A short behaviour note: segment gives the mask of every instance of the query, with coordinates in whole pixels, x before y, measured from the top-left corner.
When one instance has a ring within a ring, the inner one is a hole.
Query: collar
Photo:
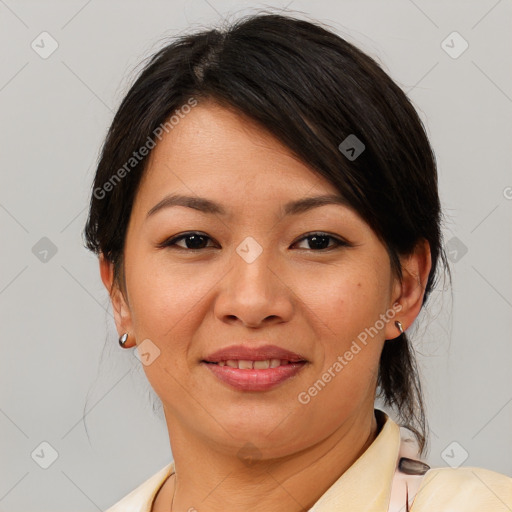
[[[400,427],[384,412],[376,408],[374,412],[378,422],[381,426],[379,433],[371,445],[366,450],[317,501],[309,512],[328,512],[334,510],[341,512],[352,512],[356,510],[360,512],[386,512],[389,504],[392,480],[395,472],[401,442]]]

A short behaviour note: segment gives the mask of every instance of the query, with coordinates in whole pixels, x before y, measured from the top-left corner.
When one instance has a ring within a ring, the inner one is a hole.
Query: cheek
[[[144,364],[143,369],[147,378],[157,395],[167,402],[183,396],[182,382],[188,378],[191,341],[194,337],[201,319],[205,314],[205,306],[208,295],[218,277],[207,275],[203,272],[198,272],[196,268],[158,263],[153,260],[140,258],[127,273],[127,285],[130,292],[130,301],[133,325],[137,338],[137,342],[148,339],[158,348],[151,348],[156,355],[148,364]],[[191,392],[196,385],[189,380],[188,388]]]
[[[309,322],[316,326],[315,333],[318,340],[323,340],[317,346],[317,360],[319,364],[318,372],[322,374],[329,371],[337,376],[333,380],[332,391],[336,388],[350,389],[355,394],[364,393],[376,375],[384,338],[384,330],[378,321],[381,314],[385,312],[387,296],[385,284],[386,280],[370,262],[366,265],[361,261],[351,261],[327,274],[303,281],[302,293],[307,297],[305,312],[309,317]]]
[[[135,330],[142,336],[164,341],[168,344],[175,339],[178,345],[181,335],[191,323],[190,319],[194,317],[194,313],[201,309],[201,300],[205,299],[214,282],[214,277],[202,272],[198,273],[197,267],[193,265],[171,265],[163,258],[147,255],[138,257],[134,254],[133,264],[127,272],[127,285],[130,292],[131,311]]]
[[[317,421],[314,417],[318,415],[324,419],[318,422],[318,428],[327,428],[345,420],[362,402],[373,400],[384,336],[384,331],[380,330],[376,333],[372,329],[385,307],[385,291],[376,273],[371,271],[364,272],[360,269],[344,274],[338,273],[338,277],[327,280],[323,295],[317,289],[314,296],[314,304],[309,304],[314,313],[309,320],[315,322],[317,339],[322,340],[317,349],[318,366],[315,372],[317,381],[307,383],[306,394],[318,392],[319,399],[313,402],[311,422]],[[327,420],[318,410],[326,407],[331,411],[332,417]],[[322,427],[322,421],[327,423]]]
[[[308,276],[307,272],[296,281],[301,284],[299,293],[302,301],[317,316],[317,323],[321,322],[327,331],[345,341],[349,338],[355,336],[366,327],[373,325],[386,306],[386,288],[382,285],[385,281],[384,276],[379,276],[371,266],[353,262],[347,262],[346,264],[330,267],[327,272],[317,272]]]

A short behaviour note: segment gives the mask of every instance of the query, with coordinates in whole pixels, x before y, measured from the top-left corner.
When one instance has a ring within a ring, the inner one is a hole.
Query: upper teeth
[[[288,364],[289,360],[271,359],[254,361],[250,360],[233,360],[219,361],[217,364],[220,366],[224,366],[226,365],[234,368],[245,369],[263,369],[274,368],[279,366]]]

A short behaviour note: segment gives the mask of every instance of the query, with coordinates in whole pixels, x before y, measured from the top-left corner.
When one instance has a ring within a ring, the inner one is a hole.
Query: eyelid
[[[203,232],[197,231],[188,231],[183,233],[175,235],[164,240],[156,245],[157,248],[163,248],[176,246],[179,249],[190,252],[203,250],[205,249],[190,249],[181,247],[176,245],[176,243],[189,236],[195,235],[199,235],[209,239],[210,240],[214,240],[210,236]],[[206,248],[211,248],[210,246]]]
[[[302,235],[291,244],[292,246],[307,239],[312,236],[317,235],[330,238],[334,241],[335,245],[325,249],[316,250],[308,249],[303,249],[309,252],[319,252],[317,253],[328,252],[334,249],[342,247],[353,247],[354,245],[338,235],[323,231],[312,231]],[[176,243],[189,236],[196,235],[202,236],[214,242],[214,239],[205,233],[198,231],[189,231],[179,234],[178,234],[166,239],[157,245],[158,248],[176,247],[188,252],[199,251],[210,248],[210,247],[195,249],[184,248],[176,245]]]
[[[321,236],[330,237],[337,240],[348,244],[348,242],[339,235],[325,231],[311,231],[304,234],[299,238],[295,241],[300,241],[311,236],[317,235]]]
[[[303,235],[298,239],[291,244],[294,245],[312,236],[317,235],[330,238],[335,242],[335,245],[329,248],[318,250],[313,250],[309,249],[308,252],[316,252],[320,253],[329,251],[335,249],[339,247],[351,247],[353,244],[350,243],[343,238],[338,235],[332,234],[328,232],[322,231],[313,231],[307,233]]]

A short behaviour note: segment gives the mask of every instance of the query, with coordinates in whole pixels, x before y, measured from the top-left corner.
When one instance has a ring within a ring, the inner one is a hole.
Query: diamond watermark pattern
[[[142,362],[143,365],[148,366],[158,357],[159,357],[161,352],[157,345],[149,339],[144,339],[141,343],[137,345],[136,350],[132,352],[138,360]]]
[[[34,461],[43,469],[49,468],[57,459],[59,455],[56,449],[49,443],[47,441],[43,441],[32,451],[31,456]]]
[[[454,236],[446,243],[446,247],[447,257],[451,262],[456,263],[468,252],[468,247],[458,238]]]
[[[363,142],[354,134],[350,134],[342,141],[338,147],[339,151],[344,154],[344,155],[348,160],[353,161],[365,150],[365,146]]]
[[[253,465],[257,460],[261,459],[262,454],[258,448],[254,444],[247,442],[237,453],[238,458],[248,466]]]
[[[57,49],[59,45],[57,41],[47,32],[43,31],[31,42],[31,47],[42,59],[46,59],[50,57]]]
[[[446,463],[453,468],[457,468],[461,466],[466,460],[468,458],[469,454],[459,442],[454,441],[445,448],[441,454],[441,456]]]
[[[262,247],[254,238],[249,236],[244,239],[239,245],[235,251],[249,264],[255,261],[263,251]]]
[[[441,48],[453,59],[457,59],[466,51],[469,46],[468,42],[463,38],[461,34],[456,31],[452,31],[441,43]]]
[[[42,263],[46,263],[51,260],[57,252],[57,247],[50,239],[46,237],[42,237],[32,248],[32,252]]]

